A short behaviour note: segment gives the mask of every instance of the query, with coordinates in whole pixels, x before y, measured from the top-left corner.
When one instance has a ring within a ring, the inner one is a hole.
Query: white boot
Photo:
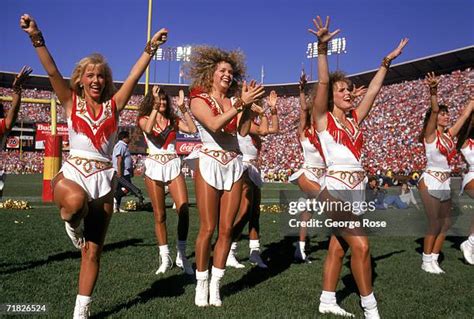
[[[445,273],[445,272],[439,265],[438,260],[439,254],[436,254],[432,253],[432,266],[435,271],[439,274]]]
[[[373,293],[373,292],[367,296],[361,296],[361,304],[364,310],[364,317],[367,319],[380,319],[380,315],[379,315],[377,306],[377,302]]]
[[[250,240],[249,243],[250,253],[249,260],[252,264],[256,265],[261,268],[265,269],[269,268],[268,267],[263,261],[260,255],[260,245],[259,240]]]
[[[222,306],[222,302],[220,298],[220,281],[221,279],[224,275],[225,269],[220,269],[213,266],[212,271],[211,278],[209,286],[209,304],[213,306],[219,307]]]
[[[84,247],[86,241],[85,240],[83,233],[84,229],[83,224],[83,220],[81,220],[80,224],[77,228],[73,228],[70,224],[69,222],[65,222],[65,226],[66,232],[73,244],[77,249],[82,249],[80,248]]]
[[[350,317],[354,317],[354,315],[353,314],[346,311],[338,305],[336,300],[335,293],[336,292],[328,291],[322,291],[320,298],[320,302],[318,310],[320,314],[332,314],[340,316]]]
[[[426,272],[434,274],[439,274],[439,272],[433,267],[432,256],[431,254],[427,255],[428,254],[423,253],[422,257],[423,263],[422,261],[421,269],[425,271]]]
[[[305,241],[299,241],[296,243],[296,247],[294,255],[295,260],[298,261],[307,263],[311,263],[311,262],[308,258],[305,252],[305,245],[306,245]]]
[[[209,305],[208,300],[209,292],[208,271],[209,270],[206,270],[201,272],[196,270],[196,276],[197,282],[195,292],[195,305],[199,307],[205,307]]]
[[[76,300],[73,317],[73,319],[86,319],[90,317],[90,312],[91,302],[92,300],[90,296],[87,296],[77,295]]]
[[[173,264],[172,259],[171,259],[169,250],[168,245],[163,245],[159,246],[160,261],[160,265],[155,274],[162,274],[166,272],[168,270],[172,268]]]
[[[241,264],[236,258],[235,253],[237,249],[237,242],[233,242],[231,245],[231,246],[226,262],[226,266],[236,268],[245,268],[245,265]]]
[[[468,239],[461,244],[460,248],[463,254],[464,258],[468,264],[473,265],[474,265],[474,248],[470,241],[470,239]],[[471,236],[472,237],[474,237],[472,234]]]
[[[186,241],[178,241],[177,249],[177,253],[175,263],[179,268],[183,269],[184,272],[189,275],[193,275],[194,271],[191,264],[188,260],[186,256]]]

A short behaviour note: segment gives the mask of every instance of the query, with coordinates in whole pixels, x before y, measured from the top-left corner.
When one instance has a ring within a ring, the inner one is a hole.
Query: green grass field
[[[154,274],[158,266],[158,252],[153,229],[153,217],[151,212],[131,212],[113,215],[101,263],[101,271],[94,294],[92,313],[93,317],[109,317],[145,318],[156,317],[190,318],[201,317],[297,318],[332,317],[319,315],[317,310],[321,288],[322,267],[327,247],[327,238],[319,234],[311,238],[310,247],[312,264],[297,264],[293,262],[294,238],[284,236],[281,231],[279,214],[263,213],[261,217],[262,255],[269,266],[268,270],[253,268],[248,262],[248,241],[245,236],[239,247],[238,256],[246,265],[246,269],[227,269],[221,288],[223,308],[199,308],[194,305],[194,278],[185,275],[176,267],[161,277]],[[8,176],[3,199],[11,198],[28,199],[33,210],[0,210],[0,304],[46,304],[48,308],[47,316],[57,318],[72,317],[77,286],[80,255],[70,242],[55,206],[41,203],[41,176],[35,175]],[[449,236],[445,243],[441,265],[446,272],[443,276],[423,273],[420,268],[421,236],[372,236],[371,249],[375,292],[383,318],[473,318],[474,267],[466,264],[462,259],[459,245],[466,237]],[[348,253],[338,288],[337,298],[343,308],[362,317],[358,294],[350,272]],[[263,203],[278,203],[280,189],[297,189],[290,185],[266,184],[263,190]],[[193,249],[199,223],[196,208],[191,205],[188,257],[194,262]],[[168,209],[169,244],[175,254],[176,231],[177,220],[173,211]],[[193,185],[189,182],[191,204],[195,203]],[[144,190],[142,178],[135,178],[134,182]]]

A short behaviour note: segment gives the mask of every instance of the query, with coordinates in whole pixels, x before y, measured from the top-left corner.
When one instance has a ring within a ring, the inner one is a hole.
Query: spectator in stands
[[[81,249],[82,258],[78,291],[74,313],[74,318],[88,318],[90,313],[91,296],[98,277],[100,258],[107,230],[113,211],[113,192],[112,181],[115,173],[111,163],[111,157],[120,113],[127,103],[135,87],[158,48],[167,39],[167,29],[162,29],[151,38],[129,75],[117,92],[112,81],[112,72],[102,55],[94,54],[80,60],[74,69],[69,83],[63,78],[45,44],[44,38],[35,21],[31,16],[25,14],[20,17],[20,26],[29,36],[40,60],[49,77],[52,86],[68,118],[68,124],[71,156],[64,164],[59,173],[53,180],[54,201],[60,208],[61,217],[65,222],[66,230],[75,247]]]

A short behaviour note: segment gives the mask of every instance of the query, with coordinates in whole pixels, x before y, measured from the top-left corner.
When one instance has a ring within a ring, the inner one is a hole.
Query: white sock
[[[78,294],[76,298],[76,303],[78,302],[82,305],[86,305],[90,303],[92,300],[91,296],[87,296],[81,295]]]
[[[439,254],[432,253],[431,256],[432,256],[432,260],[434,261],[438,261]]]
[[[187,241],[178,241],[177,246],[178,252],[184,256],[185,256]]]
[[[468,238],[468,243],[472,249],[473,247],[474,249],[474,234],[471,234]]]
[[[431,263],[432,261],[432,254],[427,254],[423,253],[422,258],[423,262],[426,263]]]
[[[258,239],[256,240],[249,240],[249,245],[250,251],[254,250],[258,250],[259,252],[260,248],[260,243]]]
[[[213,266],[211,272],[212,276],[211,281],[212,279],[213,278],[220,279],[224,276],[225,270],[226,269],[220,269]]]
[[[170,254],[169,248],[167,244],[159,246],[159,251],[160,255],[169,255],[169,252]]]
[[[324,291],[324,289],[321,293],[320,300],[321,303],[328,304],[337,304],[336,297],[336,293],[334,292],[328,291]]]
[[[208,278],[208,270],[202,271],[197,271],[196,269],[196,280],[207,280]]]
[[[298,244],[299,242],[299,246],[300,250],[304,252],[306,243],[305,241],[299,241]]]
[[[373,293],[373,292],[366,296],[362,296],[361,294],[361,304],[363,308],[370,309],[375,309],[377,306],[377,302]]]

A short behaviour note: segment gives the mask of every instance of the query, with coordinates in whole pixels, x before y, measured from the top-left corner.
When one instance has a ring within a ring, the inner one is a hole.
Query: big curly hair
[[[227,62],[232,66],[233,72],[233,81],[228,91],[229,96],[235,95],[240,89],[241,82],[245,77],[246,70],[245,65],[245,56],[240,50],[226,51],[215,47],[207,46],[199,46],[197,47],[193,47],[189,62],[184,66],[187,77],[191,79],[190,90],[199,89],[209,93],[212,89],[213,76],[218,64],[221,62]]]

